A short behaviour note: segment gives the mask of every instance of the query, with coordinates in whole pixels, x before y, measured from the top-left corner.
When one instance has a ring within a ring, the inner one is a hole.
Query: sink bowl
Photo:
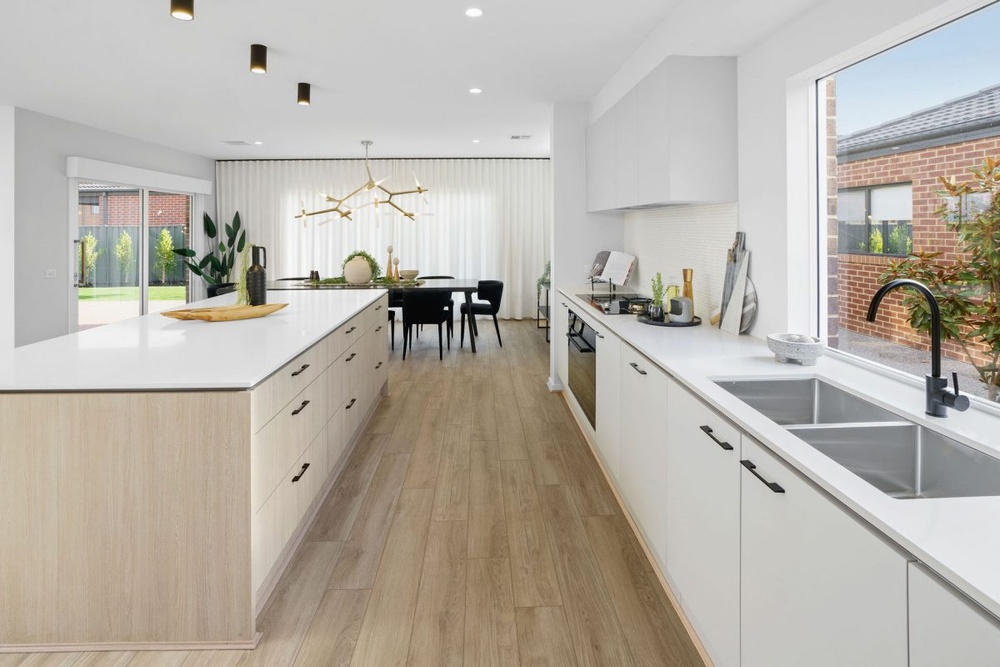
[[[899,421],[900,417],[891,412],[817,378],[721,380],[715,383],[777,423],[783,425],[810,424],[827,424]]]
[[[903,499],[990,496],[1000,495],[1000,461],[948,437],[913,423],[886,423],[848,426],[788,428],[790,432],[891,497]]]

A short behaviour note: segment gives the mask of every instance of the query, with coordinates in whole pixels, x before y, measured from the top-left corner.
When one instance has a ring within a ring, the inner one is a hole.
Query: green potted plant
[[[229,281],[237,255],[243,251],[246,243],[246,233],[242,226],[239,212],[235,213],[231,224],[225,224],[225,238],[215,243],[219,235],[219,228],[206,211],[203,216],[204,231],[209,241],[210,251],[200,259],[193,261],[197,254],[192,248],[177,248],[172,251],[183,258],[186,266],[195,274],[203,278],[208,284],[208,295],[212,297],[221,286],[234,284]]]
[[[1000,377],[1000,161],[988,157],[981,166],[970,169],[975,180],[958,185],[942,177],[938,178],[944,189],[938,191],[946,202],[934,212],[956,236],[958,252],[954,259],[946,259],[943,252],[911,252],[906,259],[891,263],[880,279],[883,283],[898,278],[910,278],[922,282],[932,291],[940,307],[942,338],[957,342],[987,388],[989,401],[997,400]],[[928,332],[930,328],[930,314],[927,302],[921,297],[908,295],[903,298],[911,326],[917,331]]]
[[[664,316],[663,311],[663,298],[665,289],[663,283],[661,273],[657,272],[651,282],[652,301],[650,306],[648,315],[651,320],[658,321],[662,321]]]

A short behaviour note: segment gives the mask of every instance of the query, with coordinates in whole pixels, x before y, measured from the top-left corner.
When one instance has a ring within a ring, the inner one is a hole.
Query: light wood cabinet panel
[[[920,563],[909,563],[909,643],[910,667],[939,667],[943,665],[960,665],[964,667],[994,667],[1000,663],[1000,621],[966,598]]]
[[[253,633],[250,592],[249,507],[249,394],[245,392],[142,393],[0,395],[4,426],[0,440],[0,503],[4,532],[0,544],[0,606],[0,644],[120,643],[144,641],[251,641]],[[29,528],[20,524],[27,520],[38,522]]]
[[[596,443],[606,469],[614,480],[618,481],[620,473],[621,403],[621,343],[619,338],[603,327],[596,327],[597,336],[596,403]]]
[[[676,597],[714,663],[718,667],[738,666],[740,662],[740,472],[741,433],[673,379],[668,378],[666,492],[665,516],[666,528],[666,569]]]
[[[741,541],[741,667],[825,666],[864,665],[883,667],[907,665],[907,558],[870,528],[786,466],[761,445],[745,435],[742,440],[742,458],[755,468],[742,470]]]
[[[621,348],[621,414],[620,487],[625,500],[649,547],[662,567],[664,563],[666,548],[666,528],[664,519],[666,499],[667,450],[666,445],[667,435],[663,417],[667,404],[667,374],[629,345],[623,344]]]

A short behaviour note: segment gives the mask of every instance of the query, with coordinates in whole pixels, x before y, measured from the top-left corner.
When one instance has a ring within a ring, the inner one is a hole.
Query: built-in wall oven
[[[597,332],[572,310],[569,310],[567,338],[568,352],[568,386],[592,426],[596,429],[596,375]]]

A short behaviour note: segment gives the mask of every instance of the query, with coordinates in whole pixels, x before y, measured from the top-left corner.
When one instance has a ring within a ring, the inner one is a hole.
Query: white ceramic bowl
[[[809,335],[787,333],[769,334],[767,338],[768,348],[775,353],[776,362],[785,363],[798,363],[804,366],[810,366],[815,364],[818,357],[822,353],[824,346],[820,340]]]
[[[399,275],[400,279],[405,280],[412,280],[416,279],[419,274],[419,270],[399,270]]]

